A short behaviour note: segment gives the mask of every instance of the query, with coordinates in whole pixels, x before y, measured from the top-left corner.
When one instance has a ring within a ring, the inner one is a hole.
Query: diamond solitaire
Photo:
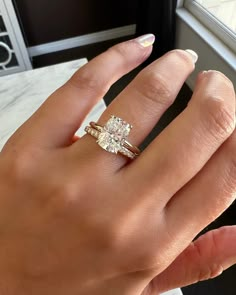
[[[102,126],[94,122],[90,122],[90,126],[86,126],[85,132],[90,135],[97,139],[98,145],[103,149],[111,153],[118,154],[118,153],[133,160],[139,156],[140,152],[139,148],[131,144],[127,139],[130,132],[132,128],[132,126],[120,118],[115,116],[111,116],[111,117],[105,125],[106,126]]]
[[[117,154],[121,149],[127,138],[132,128],[132,126],[120,118],[113,116],[111,116],[111,117],[102,129],[98,137],[97,143],[104,149],[109,152]]]

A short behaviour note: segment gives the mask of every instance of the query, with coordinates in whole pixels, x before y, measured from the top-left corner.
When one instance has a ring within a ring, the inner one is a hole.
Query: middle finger
[[[127,171],[133,180],[139,179],[142,174],[142,180],[135,184],[139,191],[148,183],[148,188],[153,190],[155,195],[162,196],[158,199],[164,207],[170,198],[196,175],[223,143],[233,133],[235,126],[235,97],[234,88],[231,82],[221,73],[214,71],[205,72],[200,74],[198,80],[192,99],[185,110],[157,137],[133,164],[131,167],[127,167]]]

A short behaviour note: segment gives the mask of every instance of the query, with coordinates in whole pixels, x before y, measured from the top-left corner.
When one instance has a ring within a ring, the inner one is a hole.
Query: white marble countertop
[[[87,62],[87,58],[51,66],[24,72],[2,77],[0,77],[0,150],[8,139],[20,125],[28,119],[46,99],[48,96],[61,86],[71,77],[74,72]],[[78,133],[80,135],[84,134],[84,127],[91,121],[97,121],[101,114],[106,108],[104,101],[102,99],[94,108],[87,117],[83,125]],[[179,288],[162,294],[165,295],[183,295]]]
[[[0,77],[0,150],[8,139],[20,125],[30,117],[46,99],[48,96],[61,86],[71,77],[74,72],[87,62],[87,59],[82,59],[33,70],[2,77]],[[97,120],[106,107],[104,102],[102,99],[95,107],[88,116],[86,120],[78,133],[80,135],[84,134],[84,125],[87,125],[89,121],[97,121]]]

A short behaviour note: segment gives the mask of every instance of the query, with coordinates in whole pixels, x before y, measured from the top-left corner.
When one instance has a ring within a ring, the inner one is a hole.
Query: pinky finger
[[[236,263],[236,226],[227,226],[216,230],[210,231],[193,242],[180,254],[172,264],[152,281],[153,291],[154,295],[156,291],[161,293],[175,288],[182,287],[201,281],[213,278],[221,274],[222,272]]]

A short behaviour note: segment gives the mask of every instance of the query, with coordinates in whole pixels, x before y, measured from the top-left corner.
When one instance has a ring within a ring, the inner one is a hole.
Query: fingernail
[[[208,71],[205,70],[201,72],[200,71],[199,75],[205,77],[207,75]]]
[[[148,47],[152,45],[155,41],[155,36],[152,34],[148,34],[141,36],[135,39],[140,45],[144,47]]]
[[[190,49],[186,49],[185,51],[190,54],[194,63],[196,63],[198,59],[198,54],[194,51]]]

